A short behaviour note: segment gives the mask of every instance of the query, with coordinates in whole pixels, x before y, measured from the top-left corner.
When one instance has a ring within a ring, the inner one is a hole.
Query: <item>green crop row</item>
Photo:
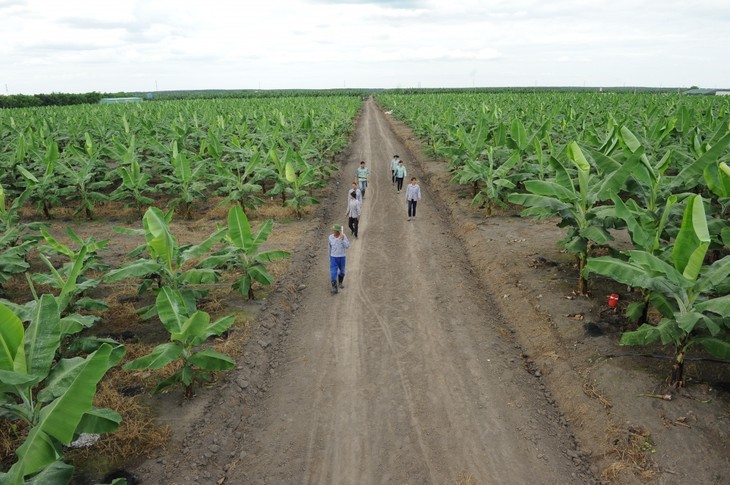
[[[428,142],[435,155],[447,161],[453,182],[470,186],[474,203],[484,207],[489,215],[494,207],[511,203],[524,207],[522,215],[540,219],[553,218],[567,233],[560,245],[575,256],[579,262],[578,292],[588,293],[588,277],[593,273],[642,290],[642,298],[627,307],[627,314],[639,327],[622,335],[622,345],[643,345],[657,342],[675,348],[670,384],[677,386],[684,384],[684,358],[691,347],[700,346],[717,358],[730,361],[730,223],[727,217],[730,204],[730,100],[726,97],[684,97],[677,94],[543,93],[521,93],[404,95],[380,94],[377,100]],[[627,230],[634,247],[627,252],[614,248],[611,230]],[[650,306],[657,310],[661,319],[648,321]],[[592,257],[598,248],[610,256]]]

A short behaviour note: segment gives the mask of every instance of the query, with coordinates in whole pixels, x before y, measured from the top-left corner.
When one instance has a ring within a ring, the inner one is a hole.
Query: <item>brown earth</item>
[[[649,395],[662,395],[669,362],[637,354],[662,351],[618,347],[619,332],[629,324],[606,307],[606,294],[617,292],[625,302],[634,295],[608,281],[593,282],[593,298],[573,295],[578,273],[570,257],[555,246],[564,233],[551,222],[538,223],[506,213],[487,218],[469,203],[469,194],[450,183],[443,162],[432,159],[406,126],[384,114],[371,99],[365,103],[352,144],[342,160],[342,170],[319,209],[305,221],[276,226],[270,244],[276,248],[279,229],[295,254],[266,300],[243,304],[233,295],[223,295],[221,306],[252,314],[243,353],[235,369],[188,401],[177,391],[150,400],[159,410],[158,420],[173,429],[169,445],[144,461],[127,464],[142,484],[248,484],[353,483],[424,484],[703,483],[730,483],[728,366],[694,361],[687,369],[691,384],[667,401]],[[351,238],[344,289],[338,295],[330,295],[326,238],[333,222],[345,223],[346,192],[358,161],[367,160],[372,172],[358,239]],[[391,185],[389,160],[398,152],[412,175],[418,177],[423,194],[415,221],[407,221],[404,196]],[[204,221],[181,226],[191,238],[211,232]],[[134,244],[115,253],[120,259]]]

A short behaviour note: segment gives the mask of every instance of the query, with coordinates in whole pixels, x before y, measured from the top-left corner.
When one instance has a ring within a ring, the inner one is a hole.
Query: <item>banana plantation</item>
[[[94,404],[98,385],[112,369],[128,372],[165,369],[152,392],[178,385],[189,398],[196,386],[237,365],[231,356],[210,346],[210,340],[228,332],[236,322],[236,314],[214,315],[200,307],[212,284],[221,284],[223,273],[235,275],[225,282],[244,300],[255,300],[258,290],[275,282],[268,265],[291,254],[265,245],[274,227],[273,220],[250,221],[251,214],[265,206],[285,206],[294,219],[303,219],[338,169],[336,157],[347,148],[362,101],[358,95],[188,100],[0,110],[0,418],[10,425],[18,446],[1,465],[0,482],[9,484],[70,482],[75,469],[64,460],[64,449],[82,434],[114,433],[123,419],[117,411]],[[635,327],[621,336],[621,345],[666,346],[674,355],[669,384],[683,386],[685,357],[694,350],[730,362],[730,99],[663,94],[535,92],[400,94],[385,92],[375,96],[382,107],[412,127],[446,166],[454,184],[461,184],[486,217],[503,207],[520,207],[522,216],[554,221],[565,231],[561,246],[576,258],[575,291],[587,295],[597,277],[630,287],[636,296],[625,310]],[[123,342],[93,332],[109,303],[102,297],[105,285],[130,284],[146,303],[135,309],[140,318],[158,323],[167,338],[143,355],[128,355]],[[134,215],[134,227],[119,227],[104,240],[81,236],[69,228],[61,239],[51,230],[60,216],[79,221],[97,221],[117,208]],[[173,228],[173,220],[193,220],[212,199],[227,211],[225,222],[212,225],[206,238],[189,244]],[[115,235],[138,238],[139,245],[115,268],[105,262],[104,254],[114,243]],[[627,232],[633,245],[629,251],[613,245],[616,231]],[[10,297],[9,285],[28,287],[29,302]]]
[[[469,186],[473,203],[483,207],[488,216],[495,208],[513,204],[523,207],[522,216],[538,219],[554,219],[566,234],[560,245],[577,259],[576,291],[587,295],[592,277],[604,277],[640,290],[642,297],[628,305],[627,314],[638,326],[622,335],[621,345],[648,345],[657,343],[673,348],[674,358],[669,381],[672,386],[683,386],[685,356],[694,347],[722,360],[730,360],[730,231],[728,212],[730,201],[730,103],[726,97],[689,97],[676,95],[556,92],[476,95],[447,93],[419,95],[379,94],[380,103],[411,126],[429,144],[435,155],[446,160],[454,183]],[[627,251],[613,247],[612,229],[628,231],[634,248]]]
[[[211,339],[227,332],[236,322],[236,314],[212,318],[199,304],[223,273],[236,275],[229,285],[245,299],[255,299],[254,290],[274,283],[267,264],[289,256],[288,251],[262,248],[273,229],[273,220],[265,220],[254,231],[246,213],[267,204],[284,206],[300,219],[307,207],[317,203],[316,192],[327,184],[335,168],[335,157],[346,148],[361,101],[356,96],[300,97],[271,99],[195,100],[124,105],[102,105],[9,110],[0,112],[0,357],[0,417],[10,425],[8,440],[18,442],[11,465],[0,477],[3,484],[68,483],[75,469],[63,460],[64,449],[83,434],[109,433],[118,430],[122,417],[114,410],[95,406],[96,387],[111,368],[122,365],[125,371],[170,369],[156,385],[155,392],[177,384],[191,397],[195,385],[212,380],[214,373],[234,367],[234,358],[210,346]],[[127,281],[151,302],[136,309],[141,319],[158,321],[169,338],[143,355],[125,358],[125,345],[111,338],[97,336],[94,329],[109,304],[97,296],[101,287]],[[139,221],[138,228],[116,227],[118,234],[139,238],[140,245],[128,255],[127,262],[112,269],[102,255],[115,240],[80,236],[69,227],[63,240],[50,231],[60,210],[79,220],[96,220],[100,206],[107,212],[124,209]],[[227,224],[216,224],[204,240],[183,245],[171,226],[173,217],[193,220],[203,202],[215,200],[228,209]],[[33,298],[29,301],[10,300],[7,285],[25,281]]]

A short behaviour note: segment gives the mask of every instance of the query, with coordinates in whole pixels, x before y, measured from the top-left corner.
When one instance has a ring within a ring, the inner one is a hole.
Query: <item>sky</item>
[[[216,89],[299,89],[445,87],[618,86],[730,88],[730,0],[465,0],[120,0],[0,0],[0,94],[24,94]]]

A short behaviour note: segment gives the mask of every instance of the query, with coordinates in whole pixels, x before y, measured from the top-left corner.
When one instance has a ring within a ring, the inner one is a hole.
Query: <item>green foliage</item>
[[[240,142],[236,139],[235,143],[237,148],[233,159],[225,163],[221,161],[215,164],[215,172],[210,179],[218,186],[217,192],[225,197],[221,204],[238,204],[243,210],[250,209],[255,209],[264,203],[263,199],[259,196],[264,188],[258,182],[262,176],[262,159],[258,148],[240,146]]]
[[[30,190],[26,190],[18,196],[14,198],[12,204],[8,205],[8,201],[3,186],[0,184],[0,285],[9,280],[13,275],[25,272],[30,266],[26,260],[27,253],[35,244],[39,237],[34,232],[42,225],[36,224],[19,224],[20,216],[19,211],[30,194]]]
[[[119,344],[102,343],[85,357],[57,358],[63,332],[58,303],[53,295],[43,295],[35,307],[29,326],[26,331],[20,319],[4,305],[0,304],[0,399],[0,417],[12,420],[22,420],[28,423],[30,430],[26,440],[16,451],[18,459],[3,478],[3,483],[11,485],[24,483],[24,479],[35,475],[36,479],[53,476],[60,483],[68,482],[72,468],[62,463],[63,445],[68,445],[81,433],[91,432],[98,433],[115,431],[122,418],[112,410],[94,408],[92,404],[97,384],[108,370],[122,358],[125,349]]]
[[[683,385],[683,366],[685,355],[691,346],[698,344],[720,359],[730,360],[730,295],[717,296],[717,288],[730,274],[730,255],[709,265],[704,265],[703,260],[710,243],[710,239],[702,197],[693,194],[687,201],[680,231],[673,246],[670,262],[647,251],[633,250],[628,252],[628,260],[606,256],[591,259],[586,266],[586,271],[607,276],[621,283],[646,289],[650,292],[650,300],[662,313],[663,317],[657,325],[645,323],[636,330],[625,333],[620,342],[625,345],[646,345],[657,341],[675,347],[675,361],[670,383],[676,385]]]
[[[583,295],[587,290],[582,271],[592,245],[604,245],[613,239],[605,226],[601,213],[603,209],[599,203],[609,199],[611,195],[619,192],[638,163],[638,156],[634,155],[622,164],[615,162],[610,168],[604,165],[602,173],[591,165],[576,142],[572,142],[566,147],[565,154],[572,165],[573,170],[565,163],[555,158],[551,158],[550,163],[555,172],[554,178],[543,181],[539,180],[530,180],[525,182],[525,188],[530,194],[512,194],[507,198],[513,203],[528,207],[521,214],[542,219],[556,216],[560,218],[559,226],[568,228],[568,235],[561,243],[568,251],[576,255],[579,261],[580,271],[578,290]]]
[[[249,221],[242,209],[238,206],[234,206],[228,212],[228,224],[225,235],[226,247],[200,262],[200,266],[204,268],[221,268],[240,271],[244,274],[235,281],[233,287],[253,301],[255,297],[253,290],[253,283],[257,282],[265,287],[273,283],[273,278],[266,269],[266,263],[279,259],[290,257],[290,252],[278,250],[259,251],[260,246],[265,243],[273,228],[273,221],[266,220],[256,233],[252,232]]]
[[[124,165],[118,168],[117,171],[121,179],[121,183],[110,195],[111,200],[129,201],[127,205],[133,205],[136,209],[139,216],[141,216],[143,207],[151,205],[154,201],[145,194],[155,193],[156,189],[150,183],[151,179],[151,175],[142,171],[136,152],[135,136],[131,135],[128,146],[115,139],[115,147],[116,153],[120,160]]]
[[[173,196],[168,205],[172,208],[181,207],[185,219],[192,220],[192,215],[196,202],[205,198],[204,192],[206,188],[205,177],[205,163],[199,159],[191,160],[184,151],[178,150],[178,141],[173,141],[171,148],[171,160],[172,172],[162,175],[163,183],[158,186],[161,191]]]
[[[169,223],[172,217],[172,212],[165,214],[159,208],[149,207],[143,218],[143,230],[127,230],[123,232],[144,236],[146,242],[133,251],[130,255],[138,255],[144,252],[148,256],[135,260],[107,273],[104,277],[104,281],[112,282],[132,278],[142,279],[139,289],[141,293],[156,284],[158,288],[169,287],[173,289],[183,289],[188,298],[194,298],[201,293],[195,292],[188,286],[215,282],[219,278],[214,269],[199,267],[189,267],[188,262],[208,255],[212,250],[213,246],[223,238],[226,229],[218,229],[199,245],[180,245],[169,229]],[[152,307],[146,316],[154,315],[155,307]]]
[[[210,380],[211,372],[227,370],[234,366],[235,362],[227,355],[202,347],[206,340],[213,336],[217,336],[228,330],[235,322],[235,316],[227,316],[211,323],[209,314],[199,310],[179,291],[164,286],[158,294],[156,300],[157,313],[163,325],[170,335],[170,342],[158,345],[151,353],[124,364],[124,370],[159,369],[165,367],[176,361],[181,361],[181,366],[172,376],[158,383],[156,392],[172,385],[179,384],[184,387],[186,397],[192,397],[195,382]]]
[[[41,252],[39,256],[49,269],[50,274],[37,273],[32,276],[33,282],[48,285],[60,291],[59,298],[60,310],[64,313],[68,311],[95,311],[109,308],[103,301],[85,296],[87,292],[99,286],[100,279],[88,277],[87,273],[91,271],[105,272],[109,267],[101,263],[97,253],[105,248],[109,240],[97,241],[92,237],[83,240],[69,227],[66,231],[71,241],[79,246],[78,250],[57,240],[45,229],[41,229],[41,233],[46,243],[38,248]],[[49,258],[52,254],[69,259],[58,270]],[[83,326],[88,326],[96,320],[94,316],[78,317],[78,321],[88,322]]]

